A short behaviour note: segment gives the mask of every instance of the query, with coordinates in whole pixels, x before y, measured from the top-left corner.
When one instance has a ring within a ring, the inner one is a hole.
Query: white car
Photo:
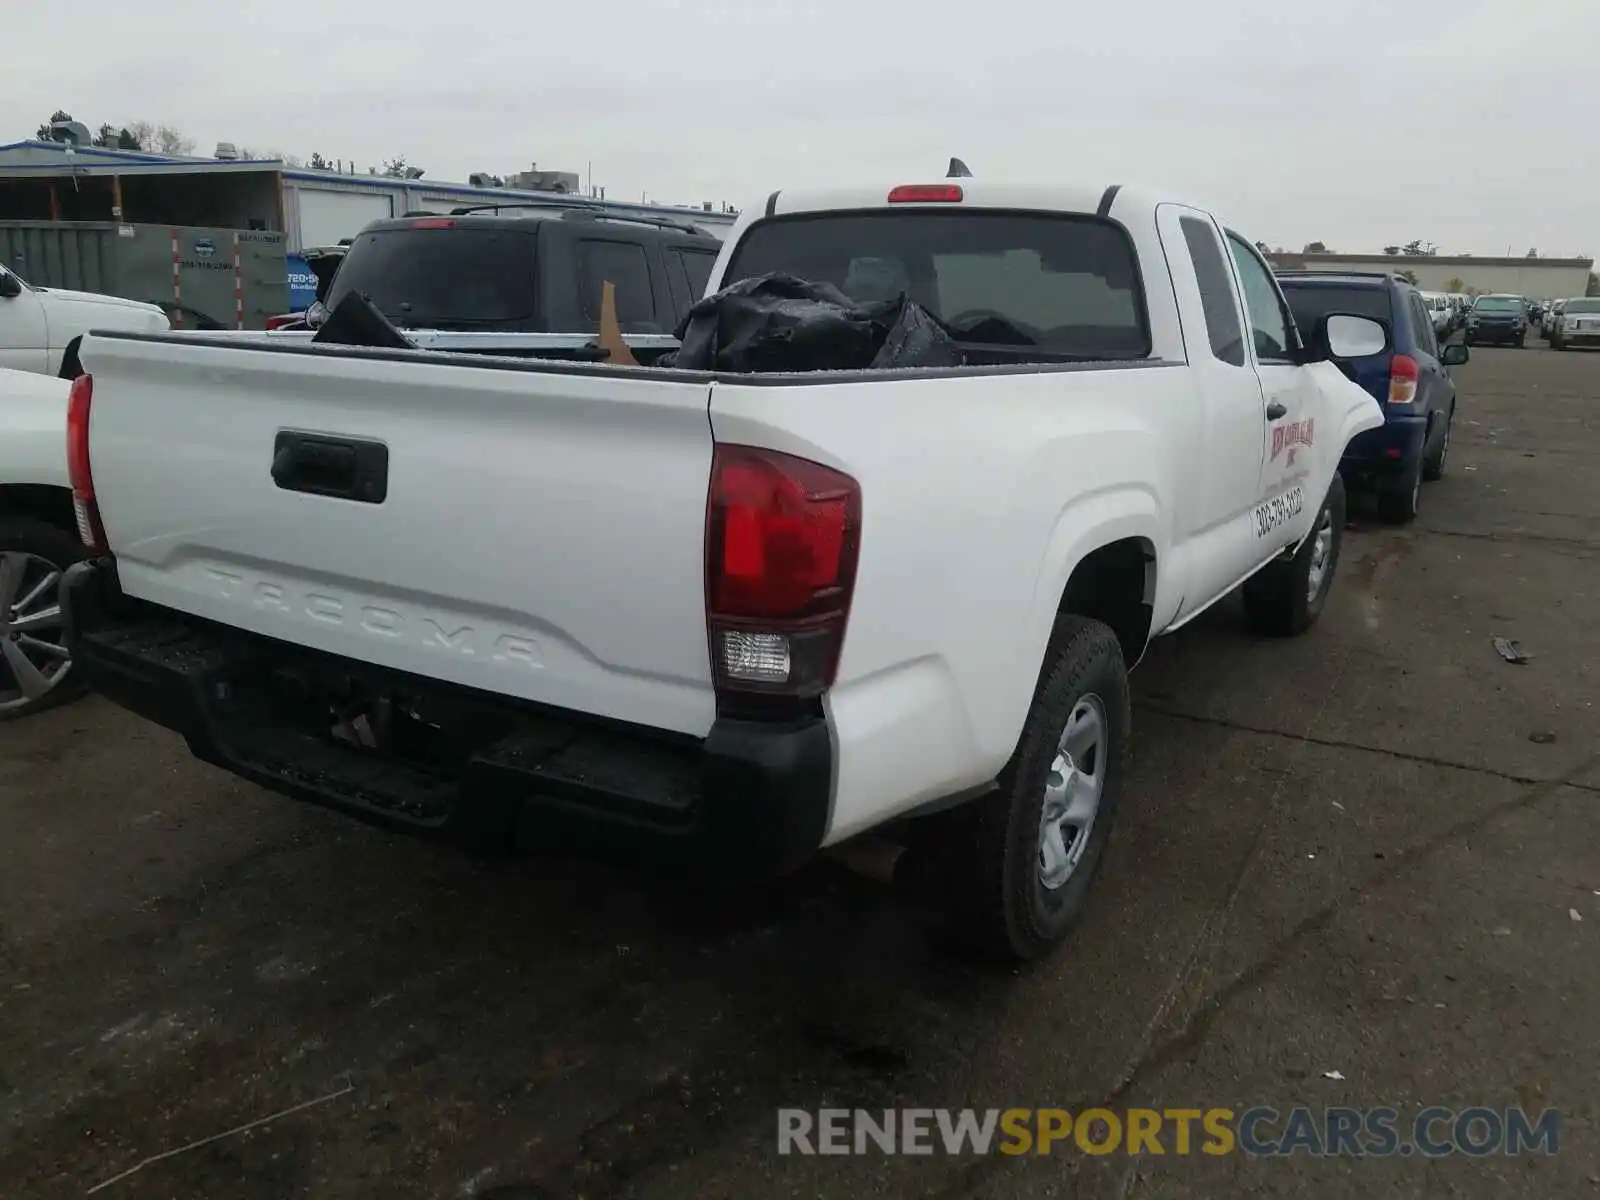
[[[1435,334],[1442,339],[1448,336],[1455,326],[1455,314],[1449,297],[1445,294],[1432,292],[1421,292],[1420,294],[1428,310]]]
[[[62,701],[78,691],[62,641],[56,593],[60,572],[83,554],[75,533],[64,458],[67,380],[80,373],[77,347],[90,328],[155,334],[169,330],[169,320],[158,306],[105,295],[31,286],[0,265],[0,720],[21,716]]]
[[[184,733],[195,754],[273,789],[396,829],[492,842],[584,838],[736,875],[788,869],[819,848],[892,823],[908,847],[904,878],[940,898],[956,927],[984,949],[1029,958],[1062,940],[1084,903],[1114,819],[1131,717],[1127,674],[1153,636],[1179,628],[1241,585],[1247,619],[1269,635],[1306,631],[1325,607],[1346,520],[1338,462],[1353,436],[1384,424],[1381,407],[1331,360],[1381,352],[1386,330],[1362,316],[1331,312],[1301,332],[1255,244],[1182,198],[1129,188],[1005,187],[968,178],[896,187],[780,192],[747,209],[721,251],[710,284],[787,272],[834,285],[893,275],[958,339],[964,365],[755,374],[162,335],[91,335],[68,419],[80,524],[101,557],[72,568],[64,592],[77,667],[109,698]]]
[[[70,377],[78,372],[76,341],[92,329],[124,330],[132,332],[161,332],[170,329],[169,319],[157,305],[107,295],[31,286],[14,273],[0,265],[0,367]]]
[[[1600,345],[1600,298],[1594,297],[1566,298],[1552,331],[1550,343],[1554,350],[1565,350],[1573,346],[1591,346]]]
[[[39,373],[0,369],[0,721],[25,715],[68,699],[79,691],[63,641],[58,592],[61,573],[86,553],[75,528],[66,460],[66,418],[70,384],[66,380]]]

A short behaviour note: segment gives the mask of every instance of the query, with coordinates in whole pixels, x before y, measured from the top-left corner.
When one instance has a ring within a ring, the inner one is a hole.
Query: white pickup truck
[[[719,256],[709,286],[778,270],[843,287],[894,281],[955,333],[970,366],[759,375],[146,335],[92,335],[71,403],[69,447],[81,531],[96,551],[65,583],[69,642],[92,683],[121,704],[184,733],[195,754],[268,787],[398,829],[520,842],[575,838],[742,873],[782,869],[869,828],[898,828],[960,931],[990,951],[1032,957],[1062,938],[1083,904],[1113,822],[1130,718],[1126,674],[1152,636],[1178,628],[1243,582],[1246,613],[1266,633],[1297,634],[1318,619],[1335,571],[1345,513],[1336,466],[1349,439],[1383,421],[1378,405],[1329,359],[1381,350],[1382,324],[1338,313],[1301,332],[1254,246],[1198,207],[1134,189],[1023,188],[966,180],[878,189],[778,193],[744,214]]]

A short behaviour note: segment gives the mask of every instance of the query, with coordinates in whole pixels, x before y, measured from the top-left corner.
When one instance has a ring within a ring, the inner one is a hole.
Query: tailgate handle
[[[271,474],[276,485],[285,490],[375,504],[383,504],[387,493],[388,450],[384,443],[369,440],[342,438],[297,431],[281,431],[276,435]]]

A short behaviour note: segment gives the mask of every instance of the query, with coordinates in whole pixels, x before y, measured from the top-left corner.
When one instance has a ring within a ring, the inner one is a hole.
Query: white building
[[[1283,253],[1270,255],[1274,265],[1286,269],[1340,272],[1369,272],[1412,273],[1420,289],[1433,292],[1506,293],[1522,295],[1532,300],[1585,296],[1594,264],[1591,258],[1516,258],[1461,256],[1358,255],[1323,253]]]

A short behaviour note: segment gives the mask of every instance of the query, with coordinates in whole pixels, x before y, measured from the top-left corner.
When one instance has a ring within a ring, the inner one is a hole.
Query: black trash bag
[[[878,302],[855,302],[831,284],[810,282],[782,272],[744,279],[697,303],[690,309],[676,331],[681,348],[659,361],[660,366],[733,373],[760,373],[955,365],[962,361],[959,350],[933,316],[903,296]]]
[[[944,326],[925,308],[903,296],[898,301],[899,313],[884,342],[870,366],[877,369],[900,367],[949,367],[966,365],[966,356]]]
[[[330,313],[312,338],[313,343],[392,349],[415,349],[416,345],[402,334],[366,297],[352,291],[346,295]]]

